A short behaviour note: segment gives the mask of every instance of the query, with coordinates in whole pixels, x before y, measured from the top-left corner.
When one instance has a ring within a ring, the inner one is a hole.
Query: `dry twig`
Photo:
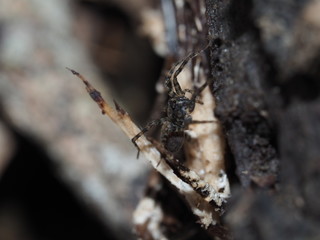
[[[214,187],[200,178],[198,174],[184,166],[159,144],[155,141],[150,142],[145,136],[141,136],[136,142],[141,151],[150,162],[154,168],[164,176],[179,190],[181,194],[185,196],[187,201],[194,213],[199,217],[202,224],[207,227],[211,224],[215,225],[216,221],[211,216],[208,222],[208,216],[204,217],[203,211],[199,211],[199,206],[204,205],[214,205],[216,212],[220,210],[222,205],[226,200],[225,196],[216,191]],[[79,73],[71,69],[67,68],[69,70],[75,75],[82,80],[85,85],[87,91],[93,100],[97,103],[103,114],[107,114],[125,133],[131,140],[140,130],[132,121],[128,113],[125,111],[114,101],[115,105],[115,109],[105,102],[100,93]],[[210,211],[209,215],[216,214]]]

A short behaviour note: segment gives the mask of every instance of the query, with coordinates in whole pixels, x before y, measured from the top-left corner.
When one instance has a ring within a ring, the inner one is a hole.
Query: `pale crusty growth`
[[[167,239],[163,234],[161,230],[161,224],[163,220],[163,216],[164,214],[160,205],[158,205],[154,199],[148,197],[144,197],[146,198],[141,199],[138,205],[133,214],[133,222],[135,226],[137,234],[140,235],[149,235],[154,239],[158,239],[165,240]]]
[[[155,146],[155,142],[152,144],[145,136],[141,136],[136,142],[141,151],[150,162],[154,168],[170,181],[179,191],[183,195],[184,195],[194,214],[199,217],[201,224],[206,227],[216,224],[219,209],[226,200],[225,195],[218,192],[214,189],[219,189],[217,186],[215,187],[202,179],[200,177],[196,172],[192,171],[180,164],[178,160],[174,159],[170,153],[163,150],[159,151]],[[82,75],[75,71],[68,68],[72,73],[82,80],[85,85],[87,91],[93,100],[97,103],[103,114],[107,114],[125,133],[131,140],[140,130],[132,121],[128,113],[121,109],[119,105],[115,102],[116,109],[114,109],[108,104],[104,100],[101,95]],[[212,206],[217,206],[217,210]]]
[[[201,94],[200,99],[203,104],[197,104],[194,111],[192,113],[192,118],[195,120],[212,120],[212,123],[200,124],[194,124],[190,125],[188,132],[191,139],[185,142],[185,148],[187,159],[187,166],[201,176],[205,182],[207,182],[214,187],[216,191],[222,194],[224,198],[228,198],[230,195],[230,189],[228,180],[225,171],[224,160],[225,142],[220,123],[214,115],[215,104],[215,100],[209,88],[205,88]],[[200,58],[197,58],[194,69],[194,73],[198,76],[199,84],[200,85],[207,81],[206,77],[200,65]],[[184,83],[186,88],[192,87],[190,74],[183,74],[181,77],[186,79],[181,79]],[[186,66],[185,71],[190,71],[190,67]]]
[[[192,113],[192,119],[201,121],[212,120],[212,123],[196,124],[191,124],[186,132],[188,135],[188,139],[185,143],[185,150],[187,162],[186,166],[191,169],[207,183],[214,188],[214,192],[218,192],[221,199],[225,200],[230,197],[230,188],[228,179],[225,172],[224,159],[224,152],[225,146],[224,141],[224,137],[221,130],[221,123],[214,117],[215,99],[207,86],[202,92],[200,96],[200,101],[204,104],[196,104],[195,110]],[[208,226],[209,222],[219,221],[219,215],[216,214],[212,206],[205,203],[203,203],[198,209],[202,211],[195,215],[203,215],[202,223],[206,226]],[[181,73],[178,79],[182,89],[192,89],[194,84],[191,80],[191,67],[189,63]],[[200,65],[201,60],[199,55],[197,59],[193,70],[198,79],[199,85],[200,86],[206,81],[207,81]]]

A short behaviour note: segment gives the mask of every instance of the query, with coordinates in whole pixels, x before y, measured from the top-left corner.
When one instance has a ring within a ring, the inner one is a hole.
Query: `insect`
[[[182,90],[177,78],[180,73],[189,61],[208,48],[209,45],[201,50],[190,54],[184,59],[176,63],[167,74],[165,80],[165,86],[168,91],[168,98],[165,116],[159,119],[150,122],[135,136],[131,140],[138,150],[138,157],[140,150],[136,142],[141,136],[155,126],[161,125],[160,140],[165,149],[173,153],[177,152],[182,146],[184,141],[185,131],[190,124],[209,123],[214,121],[205,121],[193,120],[191,114],[194,110],[196,103],[203,103],[197,99],[200,94],[205,88],[208,85],[209,81],[207,81],[200,87],[194,90],[186,89]],[[186,91],[192,94],[190,98],[186,97]]]

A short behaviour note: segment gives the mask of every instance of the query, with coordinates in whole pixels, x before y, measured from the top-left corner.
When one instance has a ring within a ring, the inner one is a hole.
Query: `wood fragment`
[[[198,216],[203,226],[207,227],[217,223],[213,215],[216,215],[215,210],[217,212],[221,211],[222,204],[226,201],[226,198],[216,191],[215,188],[200,178],[198,174],[184,166],[159,144],[155,141],[150,142],[143,134],[136,142],[141,151],[149,161],[155,169],[168,179],[170,183],[174,185],[186,199],[194,214]],[[81,79],[86,86],[87,91],[91,97],[97,104],[103,113],[109,116],[124,132],[131,140],[141,130],[134,124],[129,115],[125,110],[121,108],[119,104],[114,101],[115,105],[115,109],[105,102],[100,93],[81,74],[69,68],[66,68],[72,73],[80,79]],[[198,208],[203,205],[203,209]]]

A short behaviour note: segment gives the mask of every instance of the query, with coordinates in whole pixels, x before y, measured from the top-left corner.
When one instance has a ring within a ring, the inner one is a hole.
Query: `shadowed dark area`
[[[92,239],[99,240],[116,239],[107,228],[100,223],[95,217],[93,217],[69,190],[55,175],[55,167],[51,164],[49,159],[39,146],[30,140],[21,135],[16,135],[19,144],[16,154],[1,177],[0,186],[0,219],[2,219],[8,214],[12,214],[9,221],[4,225],[0,226],[1,231],[0,235],[4,239],[11,239],[10,234],[25,239],[43,239],[54,240],[58,239],[62,240],[73,239]],[[6,226],[7,230],[3,230]]]

